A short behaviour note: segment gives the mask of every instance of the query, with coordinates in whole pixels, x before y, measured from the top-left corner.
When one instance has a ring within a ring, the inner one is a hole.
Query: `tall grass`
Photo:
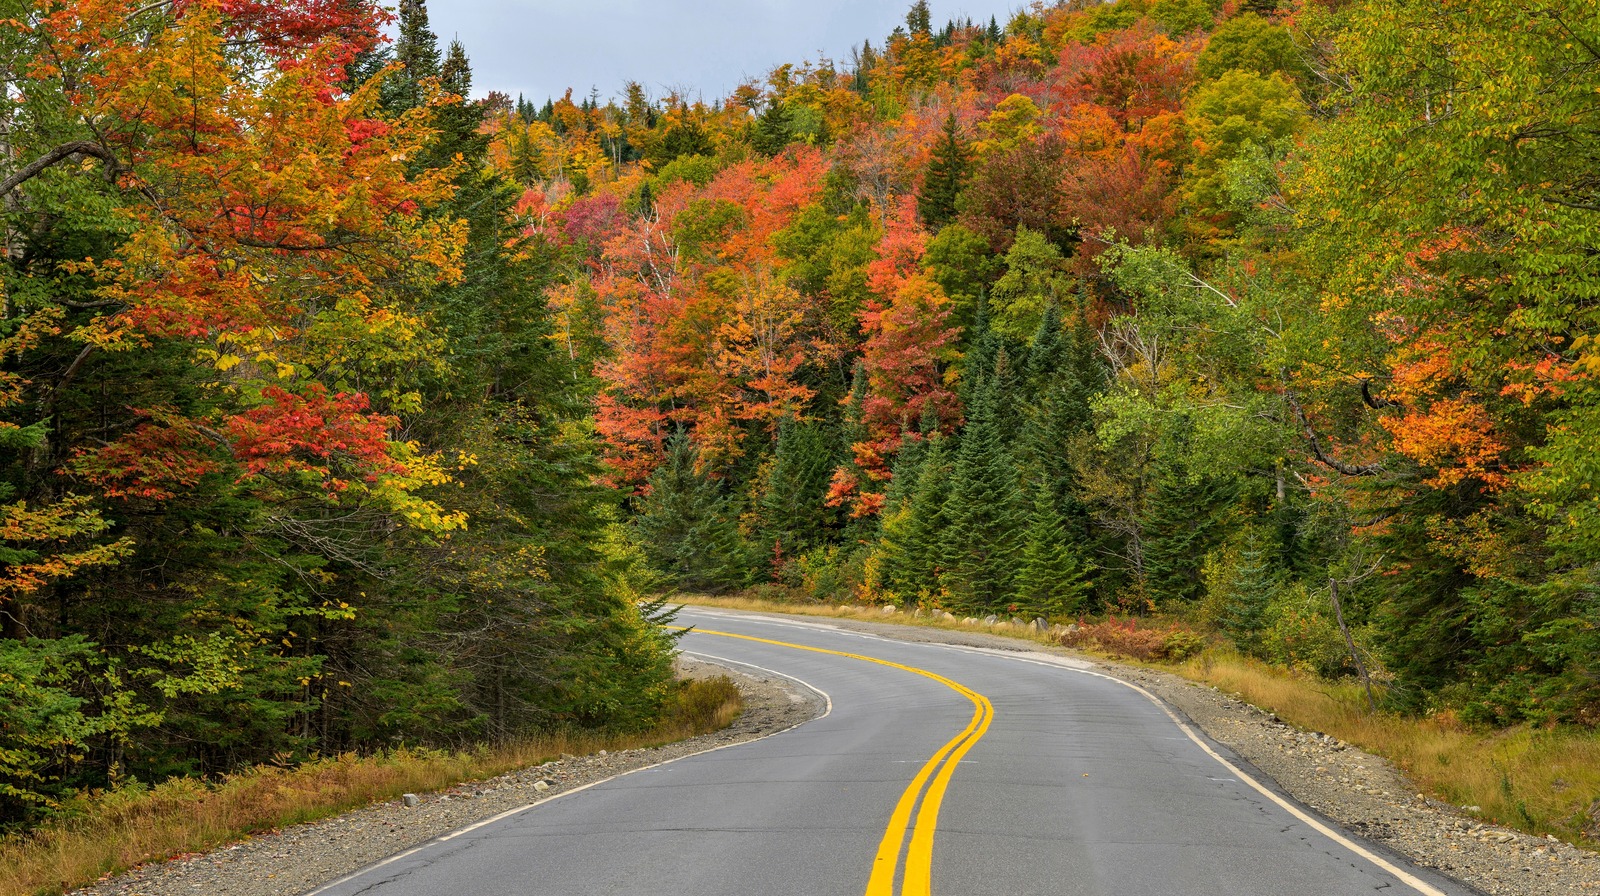
[[[1600,732],[1567,727],[1539,728],[1524,726],[1495,730],[1470,728],[1448,715],[1418,718],[1367,712],[1360,687],[1353,682],[1330,682],[1298,675],[1232,654],[1213,652],[1177,667],[1186,677],[1211,684],[1300,727],[1323,732],[1396,762],[1421,790],[1456,805],[1479,807],[1481,818],[1534,834],[1551,834],[1592,848],[1600,846],[1600,819],[1591,814],[1600,809]]]
[[[581,754],[659,745],[727,727],[741,711],[740,693],[728,678],[684,682],[659,726],[641,733],[612,735],[560,731],[463,752],[399,749],[372,756],[340,755],[289,768],[260,767],[213,782],[177,778],[152,787],[135,786],[83,799],[71,809],[71,820],[0,840],[0,895],[19,896],[58,893],[145,862],[208,850],[256,832],[323,818],[410,792],[428,792],[521,769],[567,753]]]

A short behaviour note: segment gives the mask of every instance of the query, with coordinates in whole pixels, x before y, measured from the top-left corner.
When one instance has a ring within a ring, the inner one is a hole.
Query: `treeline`
[[[923,2],[881,47],[864,45],[848,60],[782,66],[715,105],[630,88],[616,102],[487,100],[493,165],[526,188],[518,205],[529,231],[575,254],[549,290],[557,344],[592,374],[609,480],[633,492],[631,532],[653,566],[685,590],[755,588],[812,599],[882,601],[969,612],[1051,615],[1171,613],[1267,660],[1335,676],[1353,671],[1329,596],[1336,586],[1355,641],[1392,707],[1491,722],[1600,722],[1600,547],[1594,342],[1600,197],[1594,177],[1600,24],[1583,3],[1441,5],[1423,2],[1128,0],[1037,5],[1004,24],[933,23]]]
[[[488,169],[484,106],[467,101],[472,71],[459,43],[441,51],[419,0],[402,3],[397,41],[379,41],[386,14],[372,2],[55,2],[19,5],[0,27],[0,59],[12,90],[0,116],[4,307],[0,319],[0,828],[44,817],[71,791],[398,744],[451,746],[561,725],[632,727],[651,723],[670,688],[671,641],[639,599],[612,492],[600,486],[582,376],[556,341],[544,293],[571,253],[522,229],[512,211],[522,192]]]

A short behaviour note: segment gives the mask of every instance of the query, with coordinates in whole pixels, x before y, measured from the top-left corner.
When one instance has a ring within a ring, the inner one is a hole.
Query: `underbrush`
[[[178,778],[151,786],[132,784],[111,792],[87,794],[63,808],[63,821],[0,840],[0,895],[13,896],[59,893],[146,862],[208,850],[250,834],[327,817],[412,792],[427,792],[528,767],[566,753],[579,754],[654,746],[725,728],[741,712],[740,694],[729,678],[685,681],[675,691],[659,725],[635,735],[560,730],[465,752],[402,748],[364,757],[351,754],[322,758],[290,768],[259,767],[211,782]]]

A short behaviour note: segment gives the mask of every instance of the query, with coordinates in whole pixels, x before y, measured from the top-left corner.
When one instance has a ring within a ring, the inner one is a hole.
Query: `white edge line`
[[[1011,655],[1006,651],[934,642],[909,642],[839,627],[799,624],[804,627],[827,628],[837,632],[852,634],[868,639],[906,644],[926,643],[932,646],[1000,658],[1097,677],[1125,686],[1141,694],[1153,703],[1194,743],[1208,755],[1252,788],[1318,832],[1392,875],[1417,892],[1429,896],[1445,896],[1449,895],[1329,827],[1236,766],[1214,750],[1197,735],[1190,724],[1185,722],[1160,698],[1138,685],[1103,673],[1061,664],[1044,662],[1027,657]],[[724,610],[722,615],[737,615]]]
[[[806,719],[791,726],[750,739],[709,748],[633,769],[565,791],[522,806],[510,809],[488,818],[429,840],[304,893],[303,896],[313,896],[354,880],[424,850],[518,814],[622,777],[660,767],[681,760],[751,743],[791,731],[807,723],[827,717],[832,712],[833,704],[830,694],[795,676],[749,663],[699,652],[686,650],[679,652],[721,663],[743,666],[796,682],[821,696],[825,703],[825,710],[821,715]]]

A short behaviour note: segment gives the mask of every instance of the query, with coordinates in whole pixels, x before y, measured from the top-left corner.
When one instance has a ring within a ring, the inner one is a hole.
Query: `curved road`
[[[456,833],[315,891],[320,896],[466,896],[642,894],[657,896],[1043,896],[1338,896],[1369,893],[1465,896],[1475,891],[1357,838],[1289,799],[1230,753],[1197,733],[1140,690],[1058,657],[896,641],[801,620],[689,608],[678,619],[696,629],[681,642],[685,652],[779,672],[827,695],[828,714],[787,732],[638,771]]]

